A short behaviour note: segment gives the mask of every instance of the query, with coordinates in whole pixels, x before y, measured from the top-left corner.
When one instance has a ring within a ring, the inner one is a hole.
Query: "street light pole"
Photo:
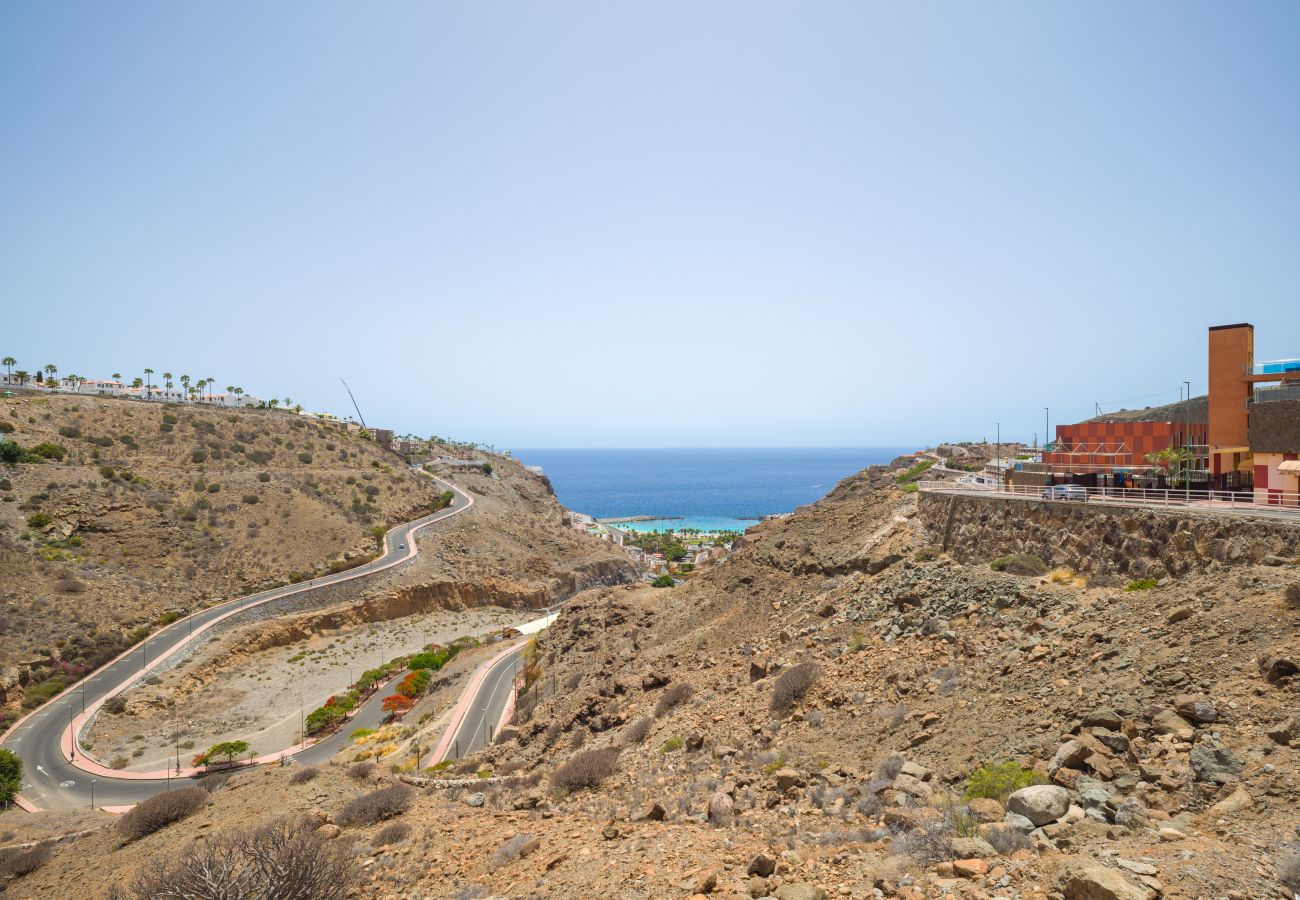
[[[70,753],[71,761],[75,763],[76,735],[74,727],[75,717],[74,709],[69,708],[69,725],[70,747]]]
[[[90,807],[92,810],[95,808],[94,797],[94,786],[97,779],[91,777],[90,782]]]
[[[1002,468],[1000,464],[1001,445],[1000,438],[1000,422],[996,422],[996,444],[995,467],[999,476],[999,483],[1001,482]]]

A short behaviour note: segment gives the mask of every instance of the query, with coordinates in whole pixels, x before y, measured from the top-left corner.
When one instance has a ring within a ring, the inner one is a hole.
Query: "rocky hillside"
[[[14,716],[45,698],[87,667],[111,658],[159,621],[191,607],[364,562],[376,552],[376,535],[389,525],[424,515],[439,493],[437,485],[373,442],[282,411],[165,406],[91,397],[53,396],[0,400],[4,436],[30,451],[23,462],[0,468],[0,696],[0,715]],[[507,569],[530,589],[544,593],[628,579],[630,566],[606,546],[559,529],[561,510],[545,482],[506,459],[496,459],[493,475],[455,473],[481,501],[473,514],[450,522],[447,555],[422,554],[417,563],[365,588],[418,591],[453,574],[459,582]]]
[[[50,861],[9,888],[16,897],[62,896],[86,870],[107,882],[126,883],[142,863],[198,851],[194,838],[222,825],[282,815],[306,816],[315,840],[351,842],[357,897],[607,896],[630,897],[851,897],[1153,900],[1158,897],[1282,898],[1300,873],[1300,586],[1293,559],[1128,584],[1047,568],[1039,559],[958,562],[939,551],[940,539],[890,473],[870,470],[843,482],[821,503],[753,530],[733,557],[677,588],[615,587],[581,593],[539,642],[513,725],[475,759],[418,778],[382,771],[327,770],[308,783],[276,769],[236,776],[195,816],[126,846],[102,831],[55,850]],[[358,818],[357,800],[387,810],[375,819]]]

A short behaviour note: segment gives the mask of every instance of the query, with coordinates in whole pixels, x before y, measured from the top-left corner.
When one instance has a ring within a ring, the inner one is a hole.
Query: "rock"
[[[1270,726],[1266,730],[1267,736],[1275,742],[1284,746],[1290,746],[1294,744],[1300,744],[1300,717],[1293,717]]]
[[[1023,834],[1029,834],[1036,828],[1035,824],[1029,819],[1022,815],[1010,812],[1008,812],[1003,819],[1003,823],[1008,827]]]
[[[750,878],[746,885],[748,896],[752,898],[759,898],[769,896],[768,884],[765,878],[755,876]]]
[[[906,775],[923,782],[929,781],[933,777],[931,771],[913,761],[909,760],[904,762],[902,766],[899,770],[899,775]]]
[[[1100,708],[1085,716],[1082,721],[1082,727],[1089,728],[1098,727],[1105,728],[1111,731],[1119,731],[1123,723],[1122,717],[1109,708]]]
[[[1166,618],[1166,624],[1171,625],[1183,621],[1192,617],[1194,610],[1188,606],[1182,606],[1171,611]]]
[[[988,798],[975,798],[969,801],[967,805],[974,820],[979,823],[993,823],[1002,821],[1005,812],[1001,803],[994,799]]]
[[[887,828],[905,831],[912,831],[920,828],[920,821],[914,813],[905,809],[893,808],[885,811],[882,817],[883,823]]]
[[[772,777],[777,789],[783,793],[804,785],[804,779],[797,770],[787,767],[776,770]]]
[[[1164,827],[1159,829],[1158,834],[1162,841],[1171,842],[1177,842],[1185,839],[1186,835],[1180,831],[1171,827]]]
[[[311,827],[317,828],[330,822],[330,816],[323,810],[318,807],[314,807],[306,813],[305,818]]]
[[[476,792],[467,796],[464,801],[466,805],[475,808],[483,807],[485,803],[485,794],[481,792]]]
[[[715,759],[722,759],[726,757],[738,754],[739,750],[733,747],[727,746],[718,746],[713,749],[712,754]]]
[[[955,859],[952,864],[954,874],[961,877],[970,879],[985,876],[989,870],[989,864],[982,858],[970,858],[968,859]]]
[[[734,803],[731,797],[721,792],[716,792],[710,796],[707,807],[708,821],[715,827],[723,827],[732,823],[734,816]]]
[[[1079,769],[1081,765],[1094,752],[1079,741],[1071,738],[1059,747],[1049,764],[1048,769],[1049,775],[1055,775],[1060,769],[1065,768]]]
[[[1115,814],[1114,819],[1116,825],[1129,828],[1140,826],[1148,817],[1148,812],[1146,808],[1137,797],[1131,796],[1124,799]]]
[[[641,808],[634,818],[635,821],[664,821],[666,814],[665,810],[659,803],[651,803]]]
[[[688,752],[696,752],[702,749],[704,744],[704,736],[698,733],[694,733],[687,736],[685,740],[685,747]]]
[[[1221,784],[1226,783],[1243,770],[1243,763],[1226,747],[1216,739],[1209,737],[1198,741],[1189,754],[1190,763],[1197,780]]]
[[[326,823],[316,829],[316,833],[327,839],[335,839],[340,835],[341,829],[338,825],[331,823]]]
[[[620,834],[619,829],[612,825],[606,825],[602,830],[602,836],[604,840],[614,840],[618,838]]]
[[[775,870],[775,861],[772,857],[761,853],[754,856],[747,868],[746,874],[752,876],[757,876],[762,878],[766,878],[773,874]]]
[[[767,676],[768,670],[766,663],[761,663],[757,661],[751,660],[749,668],[749,679],[751,683],[761,680]]]
[[[1195,723],[1211,723],[1218,720],[1218,711],[1214,703],[1207,697],[1192,695],[1180,695],[1174,699],[1174,706],[1178,713],[1188,720]]]
[[[1195,729],[1173,709],[1162,709],[1152,717],[1152,731],[1156,734],[1169,734],[1181,741],[1191,741],[1195,735]]]
[[[1033,785],[1016,791],[1009,796],[1007,802],[1008,811],[1025,817],[1038,827],[1057,820],[1068,811],[1070,803],[1067,791],[1055,785]]]
[[[1115,858],[1116,865],[1124,870],[1140,876],[1154,876],[1158,874],[1158,870],[1156,866],[1138,861],[1133,861],[1122,858]]]
[[[1252,808],[1255,799],[1242,787],[1238,787],[1232,794],[1211,806],[1209,811],[1217,815],[1228,815],[1237,813]]]
[[[719,876],[717,870],[713,869],[709,869],[697,875],[693,882],[692,889],[695,894],[711,894],[717,886]]]
[[[825,891],[811,884],[801,882],[799,883],[786,884],[777,888],[773,896],[780,900],[827,900],[827,895]]]
[[[952,851],[958,859],[983,859],[995,857],[999,854],[996,849],[986,841],[979,838],[954,838],[951,843]]]
[[[660,672],[652,670],[644,675],[641,680],[641,689],[647,691],[652,690],[664,686],[669,683],[669,678]]]
[[[932,788],[927,784],[907,774],[899,774],[895,779],[892,785],[894,789],[923,802],[929,800],[933,792]]]
[[[1297,674],[1300,670],[1300,665],[1293,659],[1281,656],[1275,656],[1271,654],[1265,654],[1258,659],[1258,665],[1261,673],[1269,684],[1273,684]]]
[[[1136,885],[1119,872],[1096,863],[1087,863],[1066,871],[1061,881],[1061,888],[1066,900],[1150,900],[1156,895],[1153,890],[1143,885]]]

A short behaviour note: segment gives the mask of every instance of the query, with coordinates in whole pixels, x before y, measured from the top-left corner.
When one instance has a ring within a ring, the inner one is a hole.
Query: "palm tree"
[[[54,379],[51,378],[56,374],[58,370],[56,366],[52,364],[48,364],[43,368],[47,376],[47,382]]]
[[[120,382],[122,375],[119,373],[113,373],[111,377],[116,382]]]
[[[277,407],[280,402],[278,398],[272,398],[267,402],[269,407],[273,409]]]
[[[206,384],[208,385],[209,393],[209,399],[212,396],[211,391],[212,386],[215,384],[215,378],[209,375],[206,380]]]
[[[150,394],[152,385],[151,382],[151,377],[154,372],[153,368],[146,368],[143,370],[146,376],[146,386],[149,390]]]
[[[134,378],[131,386],[135,389],[139,389],[144,386],[144,380],[139,377]]]
[[[28,372],[24,370],[19,370],[13,374],[18,378],[20,386],[25,385],[30,376]]]
[[[6,356],[0,361],[6,368],[7,379],[12,379],[12,366],[17,365],[17,360],[11,356]]]
[[[169,372],[164,372],[163,375],[164,380],[166,389],[169,390],[173,387],[173,374]]]

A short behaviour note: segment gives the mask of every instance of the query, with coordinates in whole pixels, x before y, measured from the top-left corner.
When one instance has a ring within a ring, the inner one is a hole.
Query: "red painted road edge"
[[[430,765],[434,765],[441,762],[451,744],[456,732],[477,695],[483,681],[492,668],[503,658],[526,645],[528,640],[524,640],[501,651],[478,669],[463,692],[450,722],[434,752]]]

